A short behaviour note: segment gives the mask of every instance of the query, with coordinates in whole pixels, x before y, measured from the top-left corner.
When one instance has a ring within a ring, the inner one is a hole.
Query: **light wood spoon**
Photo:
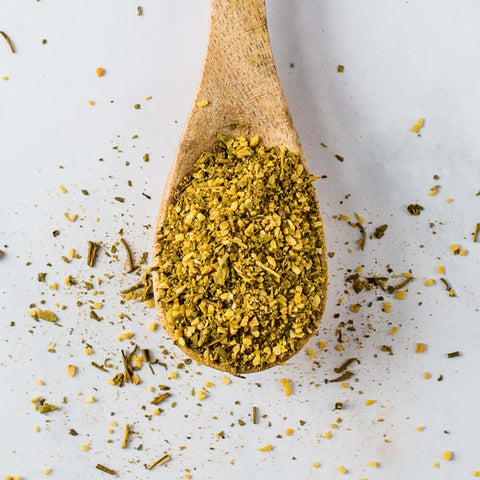
[[[211,0],[210,26],[207,52],[196,96],[167,179],[159,212],[155,238],[160,230],[177,185],[185,176],[192,172],[194,164],[202,152],[211,151],[219,133],[246,137],[259,136],[265,146],[283,146],[291,151],[298,152],[304,167],[308,170],[301,145],[284,96],[274,62],[267,29],[265,0]],[[173,332],[165,317],[155,284],[159,279],[153,270],[154,291],[158,317],[169,336],[173,338]],[[199,362],[221,370],[226,369],[218,364],[208,362],[196,352],[188,348],[178,346],[189,356]],[[249,373],[274,366],[276,362],[262,368],[255,368],[236,373]],[[298,351],[303,347],[310,337],[305,337],[298,345]],[[158,252],[155,241],[153,252],[154,262]],[[323,263],[326,270],[327,261],[324,247]],[[316,320],[317,326],[321,319],[320,315]],[[322,298],[326,298],[326,287]],[[209,105],[199,106],[206,101]]]

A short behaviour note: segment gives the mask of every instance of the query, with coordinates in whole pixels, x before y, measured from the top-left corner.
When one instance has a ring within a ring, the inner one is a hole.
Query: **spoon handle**
[[[209,107],[202,112],[203,122],[211,120],[217,130],[219,126],[237,125],[240,132],[251,130],[251,134],[261,134],[265,128],[291,128],[292,124],[290,114],[283,93],[275,66],[267,28],[265,0],[211,0],[211,10],[209,39],[204,66],[195,102],[209,101]]]

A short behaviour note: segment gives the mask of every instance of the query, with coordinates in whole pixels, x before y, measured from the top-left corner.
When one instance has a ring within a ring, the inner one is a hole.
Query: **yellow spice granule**
[[[368,406],[372,405],[376,403],[376,400],[370,399],[366,401],[365,404],[367,406]]]
[[[50,468],[46,468],[44,472],[44,475],[49,475],[51,473],[51,469]]]
[[[474,471],[474,477],[480,477],[480,470],[476,471],[478,470]]]
[[[428,287],[431,286],[435,284],[435,280],[433,279],[427,279],[424,283],[424,285]]]
[[[93,354],[93,349],[91,347],[87,347],[86,349],[85,347],[85,353],[86,355],[90,355]]]
[[[347,472],[347,470],[342,465],[338,467],[338,471],[343,474],[346,474]]]
[[[376,461],[370,461],[369,463],[369,467],[376,468],[378,467],[378,462]]]
[[[101,302],[97,302],[93,304],[94,309],[101,309],[103,305]]]
[[[438,273],[441,274],[445,274],[445,267],[443,266],[438,266],[437,269]]]
[[[118,423],[115,421],[110,421],[109,424],[110,426],[114,427],[118,426]]]
[[[340,384],[341,388],[348,388],[348,382],[343,382]]]
[[[452,452],[450,451],[444,451],[442,456],[443,460],[448,461],[450,461],[452,458]]]
[[[318,468],[320,467],[320,463],[316,462],[314,463],[313,463],[312,467],[314,468]]]
[[[76,366],[71,364],[69,366],[68,364],[67,370],[68,376],[71,377],[75,376],[76,372]]]
[[[426,379],[432,378],[431,377],[431,375],[427,372],[423,372],[423,378]]]
[[[145,307],[148,308],[153,308],[155,305],[155,301],[152,297],[152,299],[149,299],[144,302]]]
[[[95,105],[95,102],[92,100],[88,100],[88,104],[91,106]]]
[[[439,468],[439,462],[436,462],[432,465],[436,468]]]
[[[172,371],[171,373],[170,371],[169,377],[170,379],[174,379],[178,378],[178,373],[176,371]]]
[[[331,437],[331,432],[329,431],[325,431],[323,435],[324,438],[326,439],[330,439]]]
[[[399,290],[394,294],[394,298],[398,300],[404,300],[406,297],[407,296],[406,291],[400,290]]]
[[[86,399],[86,403],[94,403],[95,401],[94,397],[92,396],[88,396]]]
[[[460,248],[459,244],[452,244],[449,246],[449,250],[453,253],[451,254],[457,254],[459,252]]]
[[[308,356],[313,357],[311,358],[316,357],[316,355],[315,351],[310,348],[307,348],[306,351]]]
[[[122,333],[117,336],[117,340],[119,341],[123,341],[123,340],[132,338],[134,335],[134,333],[130,332],[125,332],[123,333]]]
[[[73,222],[75,221],[78,216],[77,214],[74,214],[70,216],[68,212],[65,212],[64,215],[68,221]]]
[[[418,426],[417,429],[417,431],[421,431],[420,432],[424,430],[425,427],[423,426]]]
[[[438,192],[438,188],[432,188],[428,193],[429,196],[435,196]]]
[[[198,390],[196,394],[197,398],[197,399],[201,401],[205,399],[206,397],[207,396],[205,391],[203,390]]]
[[[59,186],[60,190],[62,194],[66,194],[67,192],[67,191],[63,186]]]
[[[34,426],[34,432],[37,433],[40,431],[39,427],[38,426]]]
[[[289,380],[285,378],[282,378],[280,381],[284,389],[284,393],[287,397],[291,395],[292,393],[291,385]]]
[[[423,127],[424,123],[424,118],[419,118],[412,128],[411,129],[412,132],[418,134],[421,128]]]
[[[37,384],[41,386],[45,385],[44,381],[42,380],[38,380]]]
[[[396,326],[392,327],[392,328],[389,333],[390,335],[394,335],[398,330],[399,328]]]
[[[152,414],[156,416],[160,415],[160,409],[158,408],[156,409],[151,413],[154,413]]]
[[[226,385],[229,385],[231,383],[231,379],[228,377],[224,375],[222,375],[221,378],[222,382]]]
[[[359,304],[353,304],[350,306],[350,310],[354,313],[358,313],[361,307],[361,305]]]
[[[58,286],[56,282],[52,282],[50,285],[50,289],[53,290],[57,290],[58,288]]]
[[[323,350],[327,347],[327,343],[323,341],[320,341],[319,344],[320,349]]]
[[[147,326],[149,327],[147,327],[149,331],[155,331],[157,327],[157,323],[156,322],[152,322]]]
[[[274,448],[269,444],[265,446],[258,449],[258,450],[262,452],[270,451]]]
[[[389,313],[391,312],[391,306],[390,301],[389,303],[388,301],[384,303],[383,310],[384,312]]]
[[[453,202],[453,198],[449,198],[445,201],[448,203],[449,203]]]
[[[101,67],[98,67],[96,70],[97,77],[103,77],[105,74],[105,69]]]
[[[424,352],[426,348],[426,345],[423,343],[417,343],[416,346],[416,353],[419,354]]]
[[[338,352],[343,351],[344,348],[343,345],[339,344],[335,346],[335,350],[340,351]]]
[[[207,106],[209,105],[209,101],[205,99],[203,100],[197,101],[196,105],[198,105],[196,106],[200,108],[203,107]]]
[[[289,428],[285,431],[285,435],[289,436],[290,435],[294,433],[294,430],[290,428]]]
[[[206,382],[205,386],[208,388],[210,388],[214,386],[215,385],[211,382],[210,381]]]
[[[461,256],[465,256],[467,254],[467,250],[466,249],[462,249],[459,251],[459,255]]]
[[[82,446],[81,444],[81,450],[84,451],[88,451],[92,448],[87,444],[83,444]]]

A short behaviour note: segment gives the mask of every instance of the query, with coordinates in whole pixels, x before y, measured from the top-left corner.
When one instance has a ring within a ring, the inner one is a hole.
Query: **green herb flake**
[[[424,210],[423,206],[422,206],[418,204],[410,204],[407,206],[407,210],[409,214],[413,216],[417,216],[421,214],[419,213]]]
[[[124,203],[125,199],[122,197],[117,196],[113,198],[115,199],[115,200],[121,203]]]
[[[39,282],[44,282],[46,277],[46,273],[38,273],[37,278]]]
[[[171,395],[169,392],[165,392],[158,395],[150,402],[153,405],[157,405],[161,403],[171,396]]]
[[[34,409],[38,411],[42,414],[45,414],[59,409],[60,408],[56,406],[51,404],[46,403],[45,399],[42,397],[37,397],[30,400],[30,402],[34,405]]]
[[[138,16],[142,16],[143,14],[143,10],[141,6],[137,6],[137,14]]]
[[[37,309],[34,314],[34,316],[40,319],[50,322],[57,322],[58,319],[56,315],[52,312],[48,310],[43,310]]]
[[[375,238],[380,239],[384,236],[386,229],[387,231],[388,225],[384,224],[376,228],[373,235],[374,235]]]
[[[341,162],[344,162],[344,157],[340,155],[336,154],[334,155],[337,160]]]
[[[342,73],[344,72],[344,65],[338,65],[337,68],[337,72]]]
[[[143,161],[145,162],[149,162],[150,158],[149,160],[149,154],[147,153],[146,152],[143,156]]]

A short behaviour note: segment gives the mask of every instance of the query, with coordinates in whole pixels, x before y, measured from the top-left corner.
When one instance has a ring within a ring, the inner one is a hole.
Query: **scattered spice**
[[[292,394],[292,390],[290,381],[287,379],[286,378],[282,378],[280,381],[284,389],[284,393],[287,397],[291,395]]]
[[[366,406],[370,406],[376,403],[376,400],[370,399],[366,401],[365,404]]]
[[[148,465],[147,470],[150,470],[157,466],[159,466],[163,465],[169,461],[171,459],[169,455],[167,454],[166,454],[160,458],[153,463],[149,466]]]
[[[97,77],[103,77],[105,74],[106,73],[104,68],[100,67],[99,66],[96,70]]]
[[[42,414],[45,414],[49,412],[54,411],[59,409],[60,408],[56,406],[51,404],[46,403],[45,399],[42,397],[36,397],[30,400],[30,402],[34,405],[34,409],[38,411]]]
[[[338,367],[334,368],[335,373],[340,373],[347,369],[352,363],[356,361],[358,363],[360,363],[358,359],[356,358],[351,358],[347,360],[342,364]]]
[[[88,240],[87,266],[88,265],[89,267],[93,267],[95,263],[96,259],[97,252],[99,245],[99,244]]]
[[[2,35],[11,51],[11,53],[15,53],[15,50],[12,42],[10,38],[5,32],[1,31],[0,30],[0,35]]]
[[[387,231],[388,225],[384,224],[376,228],[373,234],[375,238],[380,239],[384,236],[386,229]]]
[[[473,242],[477,242],[478,237],[480,232],[480,222],[478,223],[476,223],[475,229],[473,233]]]
[[[450,461],[452,458],[452,452],[450,451],[444,451],[442,456],[443,460],[448,461]]]
[[[459,351],[455,351],[453,352],[447,353],[447,358],[454,358],[460,356],[460,352]]]
[[[71,377],[75,376],[77,369],[75,365],[68,365],[67,372],[68,372],[68,376]]]
[[[424,123],[424,118],[420,118],[411,129],[412,132],[418,134],[421,128],[423,127]]]
[[[454,289],[453,289],[445,278],[441,277],[440,279],[444,285],[445,287],[445,288],[449,294],[449,296],[454,297],[456,296]]]
[[[341,73],[344,72],[344,65],[340,65],[340,63],[337,67],[337,72]]]
[[[354,373],[348,370],[341,375],[333,379],[328,380],[330,383],[341,382],[345,381],[354,376]]]
[[[344,162],[344,157],[340,155],[336,154],[334,155],[337,160],[341,162]]]
[[[157,238],[154,276],[156,292],[165,313],[167,329],[178,346],[187,348],[199,358],[233,373],[263,369],[290,358],[316,329],[317,320],[323,311],[326,267],[322,225],[312,184],[313,177],[307,173],[297,154],[280,147],[266,148],[256,139],[236,138],[220,135],[213,152],[202,153],[196,162],[192,173],[181,181],[176,190]]]
[[[122,237],[120,240],[126,251],[127,257],[127,273],[132,273],[135,269],[133,262],[133,258],[129,247],[124,238]]]
[[[407,210],[409,214],[413,216],[417,216],[421,214],[419,213],[424,210],[424,209],[425,208],[418,204],[410,204],[407,206]]]
[[[138,16],[142,16],[143,14],[143,10],[141,6],[137,6],[137,14]]]
[[[127,447],[128,442],[131,431],[128,422],[125,426],[124,433],[124,435],[122,443],[121,448],[124,449]]]
[[[426,345],[423,343],[417,343],[416,348],[416,353],[419,354],[424,352],[426,348]]]
[[[103,465],[97,463],[96,468],[102,471],[111,475],[116,475],[117,472],[116,471],[109,468]]]
[[[165,400],[171,396],[172,395],[168,392],[166,392],[158,395],[150,402],[153,405],[157,405],[161,403]]]
[[[200,100],[196,102],[197,107],[201,108],[209,105],[209,101],[205,99],[204,100]]]
[[[258,407],[254,406],[252,408],[252,420],[253,424],[257,424],[257,408]]]
[[[262,452],[271,451],[273,449],[272,445],[268,444],[263,447],[259,448],[258,450]]]

